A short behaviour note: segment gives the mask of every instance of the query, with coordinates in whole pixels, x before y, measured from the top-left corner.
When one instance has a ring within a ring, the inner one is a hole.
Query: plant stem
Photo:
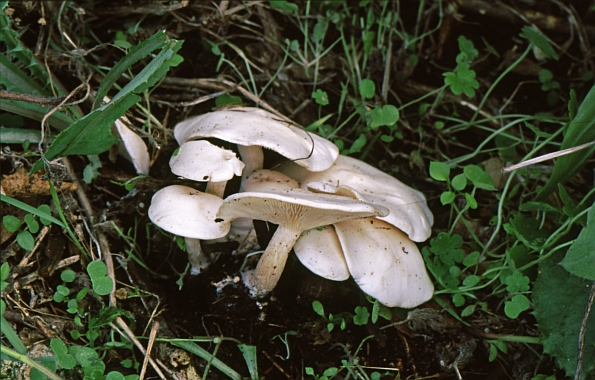
[[[48,377],[53,380],[63,380],[62,378],[51,371],[50,369],[35,361],[27,355],[23,355],[9,348],[4,345],[3,344],[0,348],[1,353],[12,357],[19,361],[20,361],[36,369],[41,372]]]

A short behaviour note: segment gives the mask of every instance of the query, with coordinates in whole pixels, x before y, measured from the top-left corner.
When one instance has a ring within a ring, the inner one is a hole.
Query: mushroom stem
[[[216,196],[220,198],[223,198],[227,182],[228,181],[215,182],[209,181],[206,186],[205,193],[211,194]]]
[[[293,246],[300,236],[301,231],[296,231],[285,226],[279,225],[261,258],[258,263],[251,282],[253,296],[263,296],[270,292],[276,285],[282,273],[289,254]]]
[[[250,175],[255,171],[263,168],[264,162],[264,156],[263,149],[259,146],[247,146],[238,144],[237,146],[240,157],[245,166],[242,173],[242,183]]]
[[[190,273],[193,275],[196,275],[200,273],[208,267],[211,261],[209,257],[202,251],[200,239],[185,238],[186,248],[188,255],[188,260],[191,265],[191,269]]]

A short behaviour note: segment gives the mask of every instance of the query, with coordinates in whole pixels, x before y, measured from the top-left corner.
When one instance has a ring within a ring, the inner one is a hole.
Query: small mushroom
[[[389,215],[381,218],[404,232],[414,241],[418,242],[425,241],[431,234],[431,227],[433,223],[433,215],[427,206],[426,199],[422,193],[404,184],[395,178],[359,160],[345,156],[339,156],[335,162],[329,169],[319,172],[312,172],[291,163],[283,167],[280,171],[299,181],[302,188],[325,193],[339,193],[343,191],[353,194],[359,200],[387,207],[390,211]]]
[[[173,173],[182,177],[197,181],[207,182],[207,187],[205,192],[223,198],[226,184],[228,180],[232,179],[235,175],[240,176],[245,165],[239,160],[234,152],[226,149],[221,148],[204,140],[198,141],[189,141],[181,144],[177,155],[172,156],[170,160],[170,168]]]
[[[186,186],[173,185],[163,188],[154,194],[149,209],[148,214],[151,221],[161,228],[176,235],[185,237],[189,256],[189,260],[192,266],[192,274],[196,274],[205,268],[209,261],[200,248],[200,239],[216,239],[226,236],[230,229],[230,223],[215,223],[215,217],[219,208],[224,203],[222,199],[214,195],[202,192]]]
[[[186,120],[176,125],[174,129],[174,135],[180,146],[188,141],[206,138],[216,138],[237,144],[240,157],[246,166],[242,177],[245,178],[255,170],[263,168],[263,156],[262,148],[270,149],[286,157],[311,171],[321,171],[330,167],[338,155],[338,148],[331,142],[314,134],[309,133],[300,127],[280,119],[274,115],[261,109],[246,107],[233,107],[197,116]]]
[[[339,222],[345,220],[375,216],[386,216],[388,211],[385,207],[371,204],[340,196],[324,194],[316,194],[300,189],[282,191],[248,192],[234,194],[226,198],[217,215],[218,221],[227,222],[240,217],[246,217],[269,221],[279,225],[258,263],[251,284],[254,296],[262,296],[270,292],[275,286],[279,279],[285,265],[289,253],[302,232],[309,229]]]
[[[116,120],[114,124],[122,141],[120,145],[125,149],[119,149],[119,153],[132,163],[137,173],[148,175],[150,166],[150,159],[147,147],[143,139],[126,126],[123,120],[129,123],[128,119],[124,116]]]

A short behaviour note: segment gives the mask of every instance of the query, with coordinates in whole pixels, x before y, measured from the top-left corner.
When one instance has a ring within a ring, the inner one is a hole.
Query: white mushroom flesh
[[[189,141],[181,144],[177,155],[171,157],[170,162],[171,171],[175,174],[185,178],[197,181],[222,182],[232,179],[234,175],[241,176],[244,168],[244,163],[239,160],[233,151],[221,148],[204,140],[198,141]]]

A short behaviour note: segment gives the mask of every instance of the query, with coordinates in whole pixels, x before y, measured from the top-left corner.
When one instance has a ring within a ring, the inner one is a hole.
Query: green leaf
[[[295,4],[285,0],[273,0],[275,1],[270,1],[270,6],[280,11],[290,13],[296,13],[300,10],[299,9],[298,5]]]
[[[578,339],[580,327],[582,322],[593,282],[585,280],[571,274],[558,264],[562,257],[563,253],[556,253],[549,258],[541,262],[539,266],[539,275],[535,281],[533,290],[534,312],[539,330],[541,332],[544,352],[555,357],[558,365],[566,371],[567,376],[572,378],[576,369],[578,353]],[[595,345],[587,343],[595,341],[595,318],[591,315],[586,324],[585,349],[583,359],[583,373],[587,377],[595,375]]]
[[[511,300],[506,302],[504,311],[507,316],[512,319],[516,319],[521,313],[529,309],[531,305],[529,300],[526,296],[522,295],[514,295]]]
[[[23,355],[27,355],[27,350],[25,346],[17,334],[12,327],[4,317],[0,315],[0,331],[6,338],[15,350],[19,353]]]
[[[20,231],[17,235],[16,239],[19,246],[26,250],[30,250],[29,251],[33,250],[33,249],[35,245],[35,241],[32,235],[29,231]]]
[[[535,46],[540,49],[547,58],[553,58],[557,60],[560,59],[545,36],[538,31],[534,27],[524,26],[520,35],[520,36],[529,40],[531,44]]]
[[[448,165],[442,162],[438,162],[432,161],[431,163],[430,161],[429,172],[430,176],[434,179],[438,181],[448,181],[449,179],[450,173],[450,169]]]
[[[452,93],[456,95],[460,95],[464,92],[466,96],[470,98],[475,95],[475,89],[479,89],[479,83],[475,78],[476,74],[474,70],[470,69],[469,63],[459,63],[453,72],[449,72],[443,73],[445,84],[450,87]]]
[[[566,149],[590,142],[595,140],[595,85],[589,92],[578,109],[576,116],[569,124],[564,136],[560,150]],[[537,200],[543,200],[550,194],[557,189],[558,183],[563,183],[570,179],[584,164],[595,151],[595,145],[560,157],[555,162],[553,171],[548,181],[541,191],[537,196]]]
[[[471,209],[477,209],[478,205],[477,201],[476,200],[473,195],[469,193],[465,193],[464,195],[466,202]]]
[[[324,308],[321,302],[317,300],[314,300],[312,303],[312,307],[315,312],[319,315],[324,318],[325,317]]]
[[[93,289],[97,294],[102,295],[106,295],[110,294],[113,289],[114,283],[113,285],[113,280],[109,277],[105,276],[107,277],[104,277],[92,279]]]
[[[5,229],[10,232],[15,232],[19,230],[22,224],[21,220],[18,218],[12,215],[5,215],[2,220]]]
[[[463,36],[459,36],[458,41],[460,51],[467,57],[467,62],[471,62],[473,60],[477,57],[479,53],[474,47],[473,42],[469,40]]]
[[[466,277],[463,281],[463,285],[466,286],[471,287],[477,285],[480,281],[481,278],[479,276],[475,275],[473,275]]]
[[[313,93],[312,94],[312,98],[315,99],[315,102],[320,105],[324,106],[329,104],[328,95],[326,92],[319,89],[318,89]]]
[[[105,326],[114,321],[118,317],[123,316],[129,319],[133,319],[132,318],[131,314],[124,310],[114,306],[109,306],[100,310],[99,314],[95,317],[91,319],[91,323],[89,325],[90,328],[96,328],[100,327]]]
[[[504,283],[507,285],[506,290],[511,293],[524,292],[529,290],[529,286],[530,280],[527,276],[524,276],[520,271],[516,271],[512,273],[512,274],[505,278]]]
[[[92,109],[94,110],[100,107],[109,90],[118,79],[134,64],[147,56],[154,50],[162,48],[169,40],[169,38],[164,31],[158,31],[154,35],[130,49],[126,55],[112,68],[102,80],[97,92]],[[119,32],[115,35],[117,40],[119,33],[121,33],[121,37],[125,40],[126,39],[122,32]]]
[[[39,230],[39,224],[35,218],[32,214],[26,214],[24,218],[26,224],[30,232],[34,234],[38,232]]]
[[[429,250],[438,256],[442,262],[448,266],[452,266],[456,263],[461,263],[464,259],[464,250],[460,248],[463,244],[463,240],[461,236],[457,234],[451,236],[445,232],[440,232],[436,238],[430,240],[431,249]]]
[[[93,179],[97,178],[99,174],[98,169],[102,167],[102,163],[97,155],[88,155],[89,164],[87,164],[83,171],[83,180],[86,184],[90,184]]]
[[[370,316],[368,309],[364,306],[357,306],[355,309],[355,314],[353,318],[353,321],[355,325],[363,325],[367,324]]]
[[[472,182],[474,186],[481,189],[490,190],[496,190],[491,176],[480,167],[476,165],[467,165],[464,169],[464,173],[467,178]]]
[[[350,154],[360,152],[361,150],[365,145],[367,141],[366,135],[362,133],[353,143],[348,152]]]
[[[69,269],[67,269],[62,272],[60,276],[62,281],[67,282],[67,283],[70,282],[74,281],[76,274],[75,272]]]
[[[375,92],[375,85],[373,81],[369,79],[365,79],[361,81],[359,89],[360,94],[363,99],[369,99],[373,97]]]
[[[388,104],[381,107],[377,107],[373,109],[370,113],[370,122],[369,124],[370,128],[375,129],[379,128],[381,126],[389,126],[393,125],[398,121],[399,117],[399,112],[397,108],[392,105]]]
[[[10,272],[10,266],[8,262],[4,262],[0,268],[0,281],[4,281],[9,278]],[[4,290],[4,288],[0,289],[3,290]]]
[[[455,200],[456,195],[454,192],[446,191],[441,194],[440,197],[441,204],[444,205],[449,204]]]
[[[463,191],[467,184],[467,180],[465,174],[459,174],[454,177],[453,178],[451,184],[454,189],[458,191]]]
[[[249,345],[243,344],[238,344],[238,347],[242,353],[247,366],[249,370],[250,376],[252,380],[258,380],[258,374],[257,359],[256,346]]]
[[[40,222],[44,225],[46,226],[51,224],[53,222],[52,221],[42,216],[45,215],[49,215],[51,218],[51,209],[49,205],[43,204],[37,208],[38,212],[37,214],[40,218]]]
[[[50,346],[57,357],[58,358],[58,362],[62,368],[67,369],[71,369],[75,367],[76,363],[75,357],[68,353],[68,350],[64,342],[58,338],[53,338],[50,342]]]
[[[230,94],[222,94],[215,99],[215,103],[216,107],[220,107],[228,105],[241,105],[243,104],[242,99],[241,97],[229,95]]]
[[[578,237],[569,248],[565,257],[562,261],[561,264],[567,271],[578,277],[592,281],[595,281],[595,203],[589,211],[588,214],[587,226],[583,228]]]
[[[549,231],[540,228],[540,224],[538,220],[518,214],[515,214],[509,221],[502,226],[508,233],[515,236],[528,247],[536,250],[540,250],[545,242],[550,233]]]

